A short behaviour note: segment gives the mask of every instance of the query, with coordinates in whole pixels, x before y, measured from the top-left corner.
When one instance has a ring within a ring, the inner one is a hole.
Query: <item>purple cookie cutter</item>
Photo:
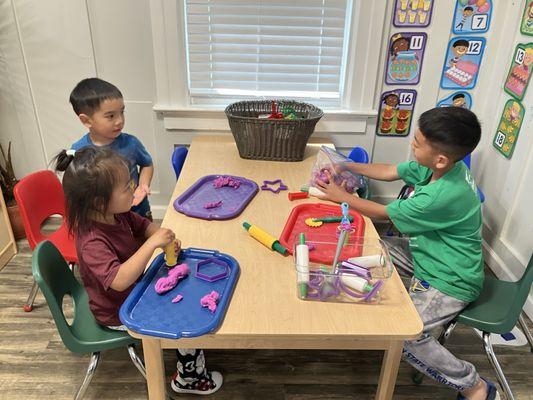
[[[217,258],[210,258],[197,262],[195,276],[200,279],[204,280],[211,283],[227,277],[230,272],[230,268],[228,264],[222,260]],[[210,273],[200,272],[200,268],[209,266],[213,264],[219,266],[216,268],[218,271],[214,273]]]
[[[372,290],[366,293],[362,294],[356,292],[343,283],[340,277],[341,274],[360,276],[360,275],[352,271],[344,269],[341,269],[338,276],[335,277],[331,276],[326,276],[323,271],[319,271],[309,280],[308,285],[309,291],[306,297],[311,298],[319,299],[322,301],[326,301],[328,297],[339,295],[342,289],[347,295],[356,298],[360,298],[369,303],[375,295],[376,296],[379,290],[383,285],[383,281],[379,280],[374,284]]]
[[[272,181],[268,180],[263,180],[263,185],[261,186],[261,190],[269,190],[274,193],[276,194],[280,192],[282,190],[288,190],[288,187],[283,183],[281,179],[277,179]],[[278,186],[275,190],[271,187],[276,185],[277,183],[279,185]]]

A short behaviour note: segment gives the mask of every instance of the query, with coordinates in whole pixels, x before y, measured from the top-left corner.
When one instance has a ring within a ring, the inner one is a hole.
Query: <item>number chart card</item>
[[[454,34],[471,34],[488,32],[492,13],[492,8],[491,0],[457,0],[454,14],[452,30]]]
[[[533,36],[533,0],[527,0],[526,3],[521,23],[520,29],[521,33],[526,35]]]
[[[527,44],[518,44],[516,47],[513,60],[504,85],[504,90],[518,100],[522,100],[528,86],[532,73],[531,69],[533,68],[533,43],[529,43]]]
[[[393,25],[397,27],[426,27],[430,24],[434,0],[396,0],[394,9],[393,20]]]
[[[427,34],[418,32],[416,33],[404,33],[394,34],[389,41],[388,54],[386,68],[386,84],[393,85],[414,85],[418,84],[427,40]]]
[[[472,100],[471,96],[468,92],[462,91],[458,91],[451,94],[447,97],[441,100],[437,103],[437,107],[449,107],[453,106],[456,107],[460,107],[468,109],[471,109],[472,105]]]
[[[413,111],[417,94],[416,90],[404,89],[398,89],[396,90],[383,92],[380,99],[380,103],[376,134],[382,136],[407,136],[409,133]]]
[[[482,59],[486,41],[484,37],[475,37],[459,36],[451,39],[448,46],[444,62],[442,75],[440,85],[442,89],[471,89],[475,87]]]
[[[503,111],[493,142],[493,146],[506,157],[510,159],[513,153],[524,116],[525,111],[523,106],[517,100],[508,100],[505,105]]]

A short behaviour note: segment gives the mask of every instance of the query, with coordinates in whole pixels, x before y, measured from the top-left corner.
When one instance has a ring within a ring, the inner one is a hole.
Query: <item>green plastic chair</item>
[[[502,281],[489,275],[485,279],[483,289],[478,299],[470,304],[453,320],[446,326],[438,340],[443,346],[458,322],[482,331],[483,344],[489,360],[496,372],[498,380],[504,391],[508,400],[514,400],[512,392],[494,352],[490,339],[490,334],[504,334],[511,331],[515,325],[519,323],[528,341],[531,353],[533,350],[533,339],[522,314],[523,307],[531,288],[533,277],[533,254],[521,279],[515,282]],[[414,383],[421,383],[423,375],[418,371],[413,377]]]
[[[73,353],[91,353],[91,359],[83,382],[75,395],[75,399],[82,399],[98,365],[101,351],[127,346],[129,355],[134,364],[146,379],[145,369],[141,359],[137,356],[134,346],[138,341],[131,337],[127,332],[107,329],[97,323],[89,307],[87,292],[75,277],[57,248],[49,241],[43,241],[35,248],[32,259],[32,270],[34,278],[45,297],[64,345]],[[67,323],[62,307],[64,295],[71,295],[74,305],[74,316],[72,324]]]

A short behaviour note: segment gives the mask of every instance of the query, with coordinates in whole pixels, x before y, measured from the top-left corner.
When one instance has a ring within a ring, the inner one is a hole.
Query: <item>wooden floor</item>
[[[379,374],[382,353],[377,351],[348,351],[206,350],[206,357],[209,368],[221,371],[224,376],[224,387],[210,399],[298,400],[329,399],[373,399]],[[42,295],[38,294],[33,312],[25,313],[22,308],[33,281],[30,268],[31,253],[24,239],[18,243],[19,253],[0,273],[0,399],[71,399],[84,376],[89,356],[71,354],[63,345]],[[86,395],[85,399],[144,399],[147,395],[146,384],[129,359],[126,349],[105,352]],[[533,379],[529,376],[533,369],[533,356],[527,347],[498,346],[496,352],[517,399],[533,399]],[[480,338],[470,329],[458,326],[447,347],[455,354],[475,364],[482,376],[495,380],[495,375],[484,353]],[[402,361],[394,399],[455,399],[454,391],[427,379],[419,387],[411,382],[411,368]],[[171,350],[165,354],[166,371],[169,376],[175,372],[175,356]],[[182,399],[199,398],[196,396],[178,396]]]

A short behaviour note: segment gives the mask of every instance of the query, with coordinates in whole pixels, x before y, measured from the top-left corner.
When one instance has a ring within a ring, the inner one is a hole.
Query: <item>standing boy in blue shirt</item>
[[[154,170],[152,158],[138,138],[132,135],[122,132],[125,122],[124,111],[125,107],[122,94],[118,88],[110,83],[98,78],[88,78],[79,82],[70,94],[70,102],[75,112],[84,126],[90,131],[70,147],[75,150],[88,146],[106,146],[123,155],[129,162],[130,176],[136,186],[132,210],[138,214],[152,220],[151,211],[147,196],[150,192],[150,185]]]
[[[319,182],[318,186],[330,201],[349,203],[350,207],[367,216],[391,220],[399,231],[409,235],[414,268],[409,294],[424,324],[423,334],[419,339],[404,342],[403,359],[426,375],[458,391],[458,399],[483,400],[500,399],[494,383],[480,377],[472,363],[456,358],[429,333],[436,328],[441,328],[455,317],[471,302],[479,296],[484,278],[480,231],[482,220],[479,198],[476,185],[467,167],[461,160],[475,149],[481,137],[481,127],[474,113],[461,107],[433,108],[423,113],[419,120],[419,129],[415,132],[412,148],[415,160],[395,165],[350,163],[345,166],[355,172],[378,180],[391,181],[401,179],[415,187],[413,196],[394,201],[386,206],[350,195],[329,176],[329,183]]]

